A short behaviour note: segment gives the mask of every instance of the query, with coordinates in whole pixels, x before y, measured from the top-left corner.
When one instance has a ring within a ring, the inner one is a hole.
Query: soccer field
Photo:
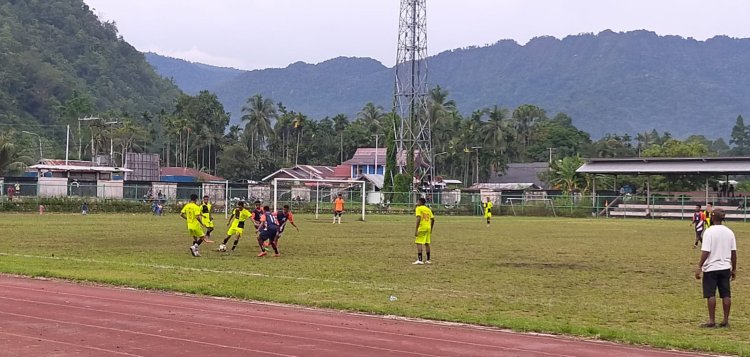
[[[301,232],[289,229],[280,244],[282,257],[258,257],[254,240],[245,238],[235,253],[212,252],[219,243],[202,245],[202,258],[192,258],[184,221],[175,215],[156,217],[145,215],[34,215],[6,214],[0,225],[5,242],[0,250],[0,272],[101,282],[142,288],[167,290],[463,322],[516,329],[596,337],[609,340],[750,356],[750,279],[747,274],[750,223],[730,222],[738,238],[739,273],[733,287],[732,328],[707,330],[696,327],[707,318],[699,282],[691,276],[700,252],[692,249],[693,229],[687,221],[643,220],[608,220],[496,217],[489,229],[479,217],[437,217],[433,240],[433,265],[413,266],[416,255],[413,240],[414,219],[409,216],[367,216],[368,222],[359,222],[351,215],[345,216],[343,225],[332,225],[329,217],[296,216]],[[224,219],[220,218],[214,240],[223,239]]]

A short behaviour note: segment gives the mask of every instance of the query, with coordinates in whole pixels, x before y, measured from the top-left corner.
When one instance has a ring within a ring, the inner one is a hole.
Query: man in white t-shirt
[[[736,276],[736,266],[737,260],[735,235],[729,228],[723,225],[725,214],[724,209],[716,208],[711,214],[712,225],[704,231],[703,237],[701,258],[695,273],[696,279],[701,279],[701,271],[703,275],[703,295],[707,300],[709,316],[708,322],[700,325],[702,327],[716,327],[715,319],[716,299],[715,295],[718,287],[720,298],[722,299],[724,318],[718,327],[728,327],[731,302],[730,280],[734,280]]]

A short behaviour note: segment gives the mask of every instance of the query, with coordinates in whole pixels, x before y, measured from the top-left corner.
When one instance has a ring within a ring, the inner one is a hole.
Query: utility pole
[[[112,127],[110,127],[110,160],[109,165],[111,166],[115,166],[114,163],[114,155],[113,140],[113,136]],[[120,123],[117,121],[113,121],[111,122],[106,122],[103,124],[108,125],[112,125]]]
[[[471,149],[474,149],[476,153],[476,179],[475,183],[479,184],[479,149],[483,148],[482,147],[474,146],[476,147],[471,147]]]
[[[41,135],[38,134],[33,132],[25,131],[20,131],[23,133],[36,136],[38,137],[39,143],[40,159],[39,157],[40,162],[43,158],[42,145],[42,140]]]
[[[553,161],[553,149],[555,148],[550,147],[548,148],[549,152],[549,164],[551,165]]]
[[[70,124],[66,125],[66,143],[65,160],[65,164],[67,167],[69,160],[69,149],[70,131]]]
[[[84,121],[100,120],[100,118],[96,117],[86,117],[82,118],[78,118],[78,136],[79,140],[78,153],[78,160],[81,161],[82,159],[82,143],[81,126],[81,122]],[[93,144],[93,132],[92,134],[92,146]],[[92,155],[92,159],[93,161],[93,157]]]
[[[384,134],[374,134],[371,136],[375,137],[375,153],[374,170],[374,174],[377,175],[378,173],[378,143],[379,137],[383,135]]]

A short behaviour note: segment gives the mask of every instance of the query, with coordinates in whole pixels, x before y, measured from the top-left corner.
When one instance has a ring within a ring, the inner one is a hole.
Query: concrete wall
[[[37,185],[38,185],[38,197],[66,197],[68,192],[68,178],[44,177],[39,177]]]
[[[124,182],[120,180],[98,180],[97,183],[97,198],[114,199],[123,199],[123,192]]]

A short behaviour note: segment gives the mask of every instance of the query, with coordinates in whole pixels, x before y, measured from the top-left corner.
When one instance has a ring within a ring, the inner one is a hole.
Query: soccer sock
[[[237,246],[239,242],[239,239],[235,239],[237,240],[234,240],[232,250],[236,250],[235,249]]]
[[[427,251],[426,253],[426,257],[428,261],[431,260],[430,257],[430,251]]]
[[[418,254],[418,261],[422,261],[422,258],[423,256],[421,252],[419,253]]]
[[[273,242],[272,241],[271,246],[273,249],[275,253],[275,254],[279,254],[279,252],[277,248],[277,246],[275,242]]]
[[[207,229],[206,236],[210,238],[211,234],[211,232],[215,229],[212,227],[210,227]]]
[[[223,241],[222,245],[223,244],[226,245],[227,243],[231,237],[232,236],[227,236]]]
[[[198,239],[195,243],[196,247],[201,245],[204,240],[205,239],[202,238]]]

